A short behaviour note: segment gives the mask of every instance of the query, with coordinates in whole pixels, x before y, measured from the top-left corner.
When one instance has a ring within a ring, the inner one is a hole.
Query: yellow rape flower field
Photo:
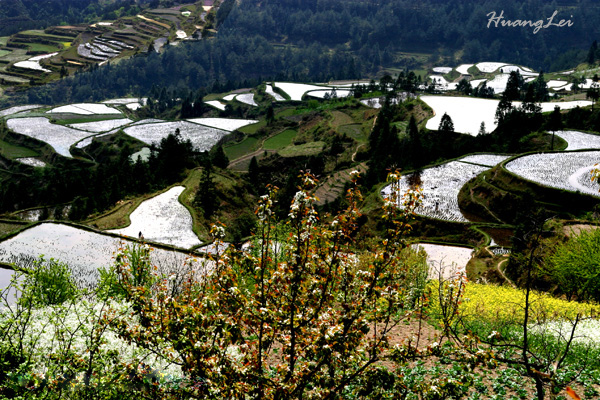
[[[524,316],[525,290],[508,287],[474,283],[468,282],[459,307],[461,315],[465,318],[499,322],[522,321]],[[597,317],[599,308],[598,304],[576,302],[559,299],[546,294],[532,291],[530,295],[530,321],[537,322],[575,318],[578,313],[585,317]],[[431,285],[433,301],[432,311],[436,314],[438,292],[437,281]]]

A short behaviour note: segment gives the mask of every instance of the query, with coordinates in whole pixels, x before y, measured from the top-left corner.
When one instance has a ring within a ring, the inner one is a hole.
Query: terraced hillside
[[[199,40],[212,26],[208,14],[215,14],[218,9],[218,2],[214,7],[212,1],[203,0],[192,4],[165,9],[148,9],[137,15],[89,24],[54,26],[41,30],[28,30],[0,38],[0,91],[9,90],[47,83],[93,65],[100,65],[121,58],[126,58],[141,52],[154,51],[160,52],[166,43],[175,44],[183,40]]]

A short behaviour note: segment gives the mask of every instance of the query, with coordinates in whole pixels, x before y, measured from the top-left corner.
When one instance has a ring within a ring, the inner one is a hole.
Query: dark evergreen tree
[[[272,104],[270,104],[267,109],[266,112],[266,120],[268,124],[270,124],[274,121],[275,117],[274,113],[274,109]]]
[[[497,109],[495,115],[495,119],[497,124],[499,125],[503,122],[507,115],[511,113],[513,110],[512,102],[504,96],[503,95],[497,107]]]
[[[552,131],[551,150],[554,150],[554,143],[555,133],[557,130],[561,130],[563,126],[561,114],[559,105],[555,107],[548,120],[546,124],[546,129]]]
[[[596,40],[594,40],[588,52],[587,59],[587,63],[591,65],[595,63],[596,59],[596,55],[598,52],[598,45]]]
[[[255,187],[255,189],[259,181],[258,179],[259,169],[258,162],[255,156],[253,156],[250,161],[248,169],[248,178],[253,187]]]
[[[592,80],[593,81],[589,89],[587,90],[586,97],[592,101],[592,110],[593,112],[594,105],[598,100],[600,97],[600,82],[599,84],[600,79],[597,74],[595,74]]]
[[[456,88],[457,91],[462,93],[466,95],[470,95],[472,93],[473,89],[468,81],[464,78],[462,79],[461,79]]]
[[[439,128],[438,126],[438,131],[445,133],[454,133],[454,125],[452,120],[450,116],[446,113],[445,112],[440,121]]]
[[[218,168],[224,169],[227,168],[228,164],[229,164],[229,160],[227,156],[224,151],[222,146],[216,146],[212,153],[211,158],[212,165],[213,165]]]
[[[423,164],[420,161],[423,156],[423,147],[416,120],[413,113],[410,118],[407,128],[408,140],[408,148],[407,161],[409,161],[409,164],[412,168]]]
[[[521,97],[520,93],[522,88],[524,84],[524,79],[520,74],[518,70],[516,71],[511,71],[509,77],[504,94],[508,100],[512,101],[519,100]]]
[[[198,190],[196,193],[193,203],[195,207],[201,209],[205,218],[209,218],[212,217],[217,209],[217,205],[216,186],[214,180],[212,163],[210,157],[206,157],[204,162]]]
[[[546,82],[544,78],[544,72],[540,70],[539,76],[531,83],[534,85],[535,99],[538,102],[543,102],[549,100],[549,94]]]
[[[534,85],[528,85],[526,94],[523,102],[521,108],[525,113],[534,114],[541,114],[541,106],[535,100]]]

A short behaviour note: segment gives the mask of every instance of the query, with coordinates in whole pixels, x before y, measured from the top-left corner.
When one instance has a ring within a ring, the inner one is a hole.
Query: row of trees
[[[161,140],[161,142],[151,147],[151,152],[147,161],[130,159],[131,149],[126,147],[118,154],[104,155],[94,164],[88,162],[69,160],[58,161],[45,168],[32,168],[25,174],[16,175],[0,188],[0,211],[9,212],[20,209],[73,202],[69,218],[75,220],[83,219],[89,214],[102,211],[112,206],[118,201],[130,195],[138,195],[158,190],[182,179],[182,175],[185,170],[198,166],[203,158],[208,156],[195,150],[189,141],[184,141],[176,131]],[[119,135],[114,139],[119,142]]]

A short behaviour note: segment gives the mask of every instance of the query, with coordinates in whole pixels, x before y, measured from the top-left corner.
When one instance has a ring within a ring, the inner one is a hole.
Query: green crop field
[[[11,53],[11,51],[7,50],[0,49],[0,57],[2,57],[6,55]]]
[[[0,44],[1,46],[5,46],[7,44],[9,37],[10,36],[2,36],[4,37],[0,37]]]
[[[46,52],[50,53],[55,52],[59,50],[57,46],[47,45],[48,44],[33,43],[29,43],[27,44],[28,46],[30,51],[41,52]]]
[[[360,124],[350,124],[348,125],[344,125],[337,128],[337,131],[346,135],[360,142],[366,142],[368,135],[364,133],[363,126]]]
[[[266,125],[266,121],[265,120],[261,120],[260,122],[242,127],[243,128],[237,129],[241,132],[248,134],[253,134],[257,132],[258,130]]]
[[[0,154],[5,157],[11,159],[19,158],[24,157],[33,157],[38,156],[38,153],[30,149],[22,147],[0,140]]]
[[[7,82],[21,83],[25,83],[29,82],[29,80],[22,78],[9,75],[1,74],[0,72],[0,79],[2,79]]]
[[[291,145],[279,151],[279,154],[283,157],[291,157],[306,156],[315,155],[321,153],[324,147],[325,143],[321,141],[317,141],[315,142],[307,143],[300,145]]]
[[[263,148],[269,150],[278,150],[290,145],[293,139],[297,133],[295,130],[288,129],[270,138],[263,143]]]
[[[21,35],[43,37],[46,39],[61,41],[69,40],[71,42],[72,38],[67,36],[63,36],[52,34],[45,33],[44,31],[40,30],[30,30],[26,31],[20,32]]]
[[[254,147],[258,141],[258,139],[251,137],[247,137],[239,143],[224,148],[225,153],[230,160],[236,159],[254,150]]]

